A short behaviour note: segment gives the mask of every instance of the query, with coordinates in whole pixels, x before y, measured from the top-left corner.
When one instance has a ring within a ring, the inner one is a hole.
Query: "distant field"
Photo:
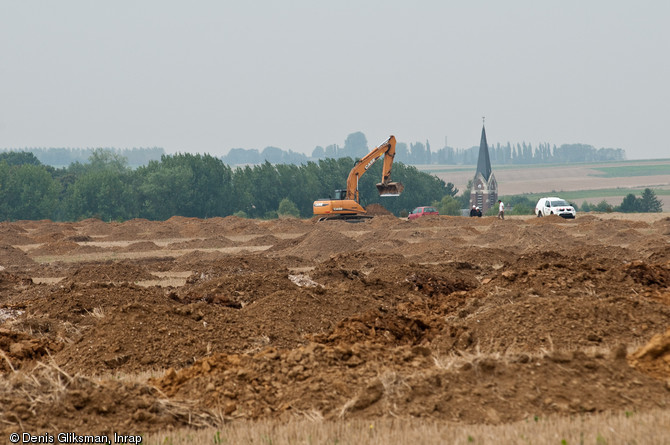
[[[575,191],[561,191],[561,197],[572,200],[577,199],[587,199],[597,197],[603,198],[625,196],[629,194],[640,195],[642,191],[640,188],[618,188],[616,189],[579,190]],[[654,189],[656,195],[660,198],[663,196],[670,196],[670,189]],[[531,193],[523,195],[533,198],[539,199],[539,198],[547,195],[547,193]]]
[[[623,177],[642,176],[665,175],[670,175],[670,164],[662,164],[658,165],[632,165],[608,167],[600,167],[595,169],[604,173],[603,177]]]
[[[639,196],[645,188],[652,188],[663,203],[664,211],[670,211],[670,159],[595,163],[546,165],[518,165],[493,166],[493,171],[498,182],[500,196],[510,195],[529,194],[534,197],[556,195],[572,201],[595,203],[605,200],[610,204],[618,205],[627,194],[632,193]],[[464,190],[469,180],[473,178],[476,166],[452,165],[426,165],[416,167],[420,170],[431,173],[447,182],[451,182],[460,190]]]

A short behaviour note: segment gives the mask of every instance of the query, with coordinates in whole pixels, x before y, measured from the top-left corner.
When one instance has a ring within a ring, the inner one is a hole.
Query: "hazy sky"
[[[157,0],[73,1],[0,0],[0,148],[43,147],[162,147],[168,152],[194,152],[224,155],[232,148],[262,148],[269,146],[310,154],[316,145],[343,144],[348,134],[362,130],[372,148],[393,133],[400,142],[429,142],[434,151],[447,144],[460,149],[478,145],[484,115],[489,142],[580,143],[625,149],[629,159],[670,156],[670,1],[590,0],[477,1],[419,0],[315,0],[195,1]]]

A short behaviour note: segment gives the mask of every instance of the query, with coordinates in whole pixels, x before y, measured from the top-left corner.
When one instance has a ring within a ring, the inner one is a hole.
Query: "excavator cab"
[[[334,197],[335,200],[342,200],[346,199],[346,190],[335,190]]]

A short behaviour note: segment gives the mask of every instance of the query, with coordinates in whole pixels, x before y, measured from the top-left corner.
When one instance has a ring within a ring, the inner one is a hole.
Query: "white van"
[[[547,216],[555,214],[565,218],[575,218],[576,214],[576,209],[563,199],[556,197],[546,197],[538,199],[535,209],[535,213],[538,217]]]

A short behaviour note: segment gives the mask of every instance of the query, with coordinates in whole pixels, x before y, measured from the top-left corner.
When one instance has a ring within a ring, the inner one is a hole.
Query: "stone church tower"
[[[489,209],[496,206],[498,198],[498,187],[497,182],[491,168],[489,153],[484,126],[483,125],[482,130],[477,168],[473,179],[470,200],[470,208],[477,205],[484,213]]]

